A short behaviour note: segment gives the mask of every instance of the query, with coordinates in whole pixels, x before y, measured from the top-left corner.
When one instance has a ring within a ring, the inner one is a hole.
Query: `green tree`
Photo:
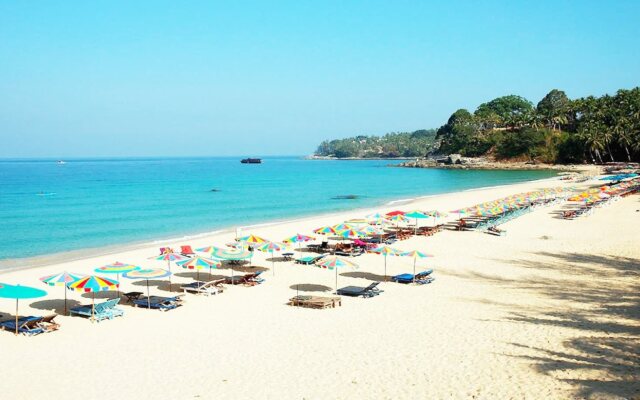
[[[571,100],[566,95],[564,91],[553,89],[537,104],[536,109],[537,114],[541,117],[549,128],[553,130],[560,129],[561,126],[568,124],[570,116],[571,106]]]
[[[494,99],[489,102],[481,104],[473,114],[483,126],[484,129],[494,129],[498,127],[502,127],[514,129],[523,126],[525,122],[529,119],[534,110],[531,102],[526,99],[516,95],[509,95]]]

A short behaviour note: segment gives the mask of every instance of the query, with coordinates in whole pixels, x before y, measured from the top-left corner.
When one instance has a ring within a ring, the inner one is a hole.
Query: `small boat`
[[[59,160],[58,159],[57,164],[62,165],[62,164],[66,164],[67,163],[63,160]]]
[[[259,158],[247,158],[241,160],[241,163],[246,164],[261,164],[262,162],[263,161]]]

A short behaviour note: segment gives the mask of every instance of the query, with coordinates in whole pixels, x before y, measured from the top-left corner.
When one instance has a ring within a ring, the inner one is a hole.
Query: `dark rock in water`
[[[214,188],[209,191],[213,192],[219,192],[222,190]]]
[[[348,195],[339,195],[331,198],[331,199],[336,200],[350,200],[357,199],[361,196],[358,195],[350,194]]]

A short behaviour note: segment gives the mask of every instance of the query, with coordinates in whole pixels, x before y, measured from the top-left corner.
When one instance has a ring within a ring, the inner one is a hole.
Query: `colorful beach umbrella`
[[[388,213],[384,214],[388,217],[396,216],[397,215],[404,215],[405,213],[404,211],[396,210],[397,211],[392,211]]]
[[[416,260],[420,258],[420,259],[423,258],[432,257],[431,255],[415,250],[411,251],[407,251],[402,253],[399,255],[413,258],[414,262],[413,263],[413,276],[414,276],[413,280],[415,281],[416,266]]]
[[[208,269],[211,276],[211,269],[220,267],[221,263],[220,261],[202,257],[196,256],[186,260],[177,262],[177,264],[183,268],[187,269],[196,270],[196,279],[199,283],[199,271],[203,269]]]
[[[268,240],[261,237],[254,235],[248,235],[237,239],[238,241],[243,242],[250,244],[258,244],[266,242]]]
[[[43,277],[39,278],[42,282],[50,286],[66,286],[71,283],[85,276],[82,274],[72,273],[65,271],[58,274],[50,275]],[[64,290],[64,315],[67,315],[67,292],[68,291]]]
[[[333,226],[333,228],[336,233],[338,233],[341,231],[353,229],[355,229],[355,227],[349,224],[343,223]]]
[[[402,251],[399,250],[389,246],[383,245],[376,248],[369,250],[370,252],[385,256],[384,257],[384,276],[385,282],[387,279],[387,256],[398,256],[402,254]]]
[[[19,316],[19,299],[28,299],[37,298],[45,296],[47,292],[43,290],[27,286],[17,285],[0,284],[0,298],[16,299],[15,331],[15,334],[18,335],[18,330],[19,326],[18,322]]]
[[[256,250],[263,252],[267,252],[271,253],[272,263],[272,272],[274,276],[275,274],[274,252],[279,252],[285,249],[286,249],[286,245],[275,242],[266,242],[262,244],[261,244],[256,247]]]
[[[109,278],[92,275],[88,275],[68,284],[67,285],[67,289],[75,291],[88,293],[92,293],[92,321],[94,320],[95,306],[95,292],[112,290],[119,287],[118,281]]]
[[[156,256],[156,260],[163,260],[167,261],[168,270],[171,272],[171,261],[177,262],[178,261],[186,260],[189,257],[186,257],[178,253],[170,251],[168,251],[157,257]],[[172,291],[172,287],[171,276],[169,276],[169,287],[170,291]]]
[[[171,272],[167,270],[158,268],[150,268],[148,269],[139,269],[130,271],[123,274],[123,277],[136,280],[142,279],[146,280],[147,294],[148,305],[148,309],[150,309],[150,298],[149,279],[159,279],[171,276]]]
[[[285,243],[298,243],[298,249],[301,253],[301,244],[304,242],[315,240],[315,237],[305,235],[298,233],[293,236],[287,238],[282,241]]]
[[[199,251],[208,252],[212,258],[221,259],[219,260],[238,261],[248,259],[252,257],[253,253],[243,248],[224,248],[213,246],[197,249]],[[233,269],[231,269],[232,276],[233,278]]]
[[[417,234],[418,223],[418,219],[422,219],[429,218],[431,217],[422,211],[415,210],[410,212],[409,212],[404,215],[405,218],[411,218],[415,219],[415,222],[414,235]]]
[[[316,262],[317,267],[323,268],[331,270],[335,270],[335,280],[336,290],[337,292],[338,280],[338,268],[349,267],[353,268],[357,268],[358,266],[357,264],[338,256],[329,256],[323,258]]]
[[[346,229],[348,230],[340,231],[338,232],[338,236],[339,236],[346,239],[355,239],[367,236],[367,234],[361,231],[352,229]]]
[[[141,267],[135,265],[118,262],[114,262],[116,263],[106,265],[93,270],[97,273],[116,274],[117,276],[116,280],[119,280],[120,274],[131,271],[136,269],[140,269]],[[117,292],[118,297],[120,296],[119,289],[118,287]]]
[[[313,230],[314,233],[322,235],[329,235],[336,234],[336,232],[334,228],[330,226],[322,226],[324,227],[317,228]]]

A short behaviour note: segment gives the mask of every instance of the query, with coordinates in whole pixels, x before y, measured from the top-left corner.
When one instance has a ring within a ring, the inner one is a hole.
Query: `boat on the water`
[[[262,162],[263,161],[259,158],[247,158],[241,160],[241,163],[246,164],[261,164]]]
[[[57,164],[62,165],[62,164],[66,164],[66,161],[62,160],[59,160],[58,159]]]

